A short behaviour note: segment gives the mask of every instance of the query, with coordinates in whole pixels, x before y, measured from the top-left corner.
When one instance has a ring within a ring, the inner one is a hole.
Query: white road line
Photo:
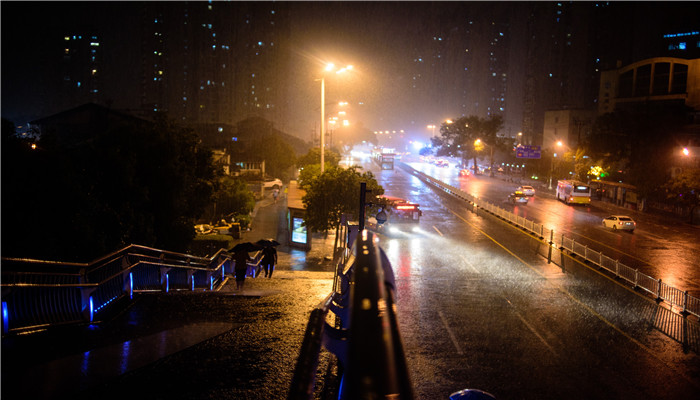
[[[535,329],[518,311],[513,308],[514,313],[538,339],[542,342],[545,346],[554,356],[559,356],[556,352],[549,344]],[[511,302],[506,299],[507,302],[512,306],[513,306]]]
[[[440,230],[438,230],[438,228],[434,226],[432,226],[433,228],[439,235],[444,237],[444,236]]]
[[[465,256],[461,255],[460,256],[469,269],[473,272],[477,274],[481,273],[480,272],[471,262],[467,260]]]
[[[443,314],[440,310],[438,310],[438,314],[443,324],[443,325],[448,333],[452,342],[456,349],[459,355],[463,355],[464,354],[454,334],[450,328],[449,327],[445,318]]]

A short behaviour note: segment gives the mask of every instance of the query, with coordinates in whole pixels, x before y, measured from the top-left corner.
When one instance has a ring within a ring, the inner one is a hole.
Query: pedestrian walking
[[[243,249],[234,252],[235,267],[234,271],[236,283],[236,289],[238,290],[242,289],[244,285],[248,267],[247,263],[252,260],[249,255],[248,252]]]
[[[265,277],[271,278],[275,266],[277,262],[277,252],[274,246],[268,246],[263,249],[262,252],[263,257],[261,263],[264,267],[265,271]]]
[[[279,194],[279,189],[275,188],[274,190],[273,188],[272,194],[274,201],[276,204]]]

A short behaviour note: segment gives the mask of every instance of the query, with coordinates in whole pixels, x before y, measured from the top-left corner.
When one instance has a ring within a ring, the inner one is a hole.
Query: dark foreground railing
[[[413,391],[398,327],[394,302],[395,288],[393,271],[387,257],[377,244],[372,233],[365,230],[357,237],[352,254],[345,265],[340,266],[338,273],[340,291],[330,294],[322,305],[312,311],[288,399],[311,399],[313,394],[317,362],[321,344],[335,355],[340,362],[343,373],[339,390],[339,399],[372,398],[382,398],[413,399]],[[330,310],[335,314],[338,328],[327,324],[327,314]]]

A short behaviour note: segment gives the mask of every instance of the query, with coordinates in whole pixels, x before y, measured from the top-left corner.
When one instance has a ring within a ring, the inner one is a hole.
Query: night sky
[[[365,123],[369,127],[407,119],[411,116],[394,115],[401,106],[404,93],[397,91],[399,85],[411,77],[410,63],[416,43],[409,42],[417,32],[429,37],[434,32],[424,24],[437,8],[444,17],[453,8],[477,10],[476,3],[462,2],[429,3],[407,2],[292,2],[292,10],[292,75],[289,79],[294,95],[289,102],[299,109],[299,114],[309,114],[305,121],[315,118],[318,96],[318,83],[314,83],[314,64],[321,57],[354,64],[358,70],[344,89],[357,100],[371,105],[373,115],[367,117]],[[56,51],[64,34],[84,27],[98,32],[101,42],[121,48],[121,52],[104,52],[104,74],[114,78],[102,82],[102,92],[107,93],[116,108],[139,108],[140,70],[133,66],[139,56],[140,2],[15,2],[2,1],[1,5],[2,21],[2,116],[16,123],[45,116],[32,114],[44,104],[61,102],[50,93],[51,82],[56,81],[55,71],[49,60],[56,59]],[[656,28],[665,23],[676,23],[697,20],[697,2],[666,3],[662,2],[625,3],[643,10],[644,16],[637,19],[640,23],[630,29],[630,34],[640,33],[652,23]],[[672,12],[673,18],[661,18],[662,12]],[[431,20],[432,27],[440,26],[440,21]]]

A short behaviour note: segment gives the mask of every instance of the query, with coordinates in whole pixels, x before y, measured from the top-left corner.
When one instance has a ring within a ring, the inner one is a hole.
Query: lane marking
[[[438,310],[438,314],[443,324],[443,325],[447,331],[451,340],[459,355],[463,355],[464,353],[459,344],[453,332],[449,327],[445,318],[442,312],[443,311]]]
[[[507,298],[503,297],[509,305],[513,306],[513,311],[515,314],[532,333],[537,337],[554,356],[558,357],[557,353],[551,345],[547,342],[545,338],[541,336],[537,330],[529,323],[515,307]]]
[[[479,232],[505,251],[544,279],[547,283],[591,314],[602,322],[637,346],[670,370],[681,376],[689,383],[696,387],[700,386],[683,371],[661,359],[656,353],[642,343],[625,332],[589,306],[585,304],[561,286],[557,285],[534,267],[515,254],[491,236],[481,229],[450,209],[447,209],[455,216]],[[578,260],[571,258],[573,260],[578,262]]]
[[[460,255],[460,257],[470,270],[471,269],[474,273],[479,274],[480,274],[480,272],[464,255]]]
[[[444,237],[443,233],[435,226],[434,225],[432,226],[435,231],[442,237]]]

